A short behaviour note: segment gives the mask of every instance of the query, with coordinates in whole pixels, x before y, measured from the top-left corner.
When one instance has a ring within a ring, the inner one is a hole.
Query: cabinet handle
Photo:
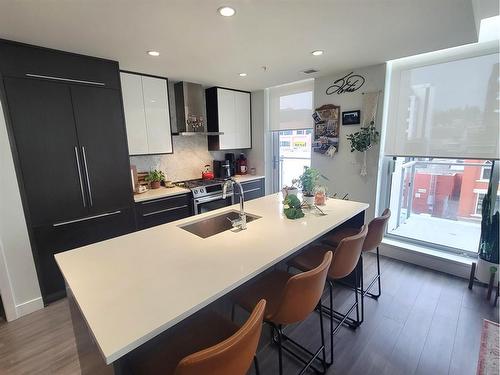
[[[75,146],[74,149],[75,153],[76,161],[78,172],[79,181],[81,193],[83,205],[83,207],[86,207],[86,203],[84,193],[83,182],[81,172],[81,168],[80,163],[77,146]]]
[[[187,205],[181,205],[183,206],[178,206],[170,208],[160,210],[144,214],[141,216],[145,217],[157,214],[162,213],[179,209],[187,208],[189,206]]]
[[[118,211],[110,212],[92,216],[67,221],[63,222],[54,223],[52,227],[56,227],[74,223],[91,220],[93,219],[114,215],[122,213],[119,209]]]
[[[89,196],[90,205],[92,208],[93,204],[92,192],[91,188],[90,179],[88,170],[86,154],[85,148],[83,145],[82,148],[83,158],[86,176],[86,179]]]
[[[177,195],[168,197],[160,198],[152,200],[141,202],[141,205],[145,205],[152,204],[163,201],[166,201],[178,198],[182,198],[183,194],[187,199],[186,194],[182,193]]]
[[[40,78],[59,81],[75,83],[80,83],[93,85],[100,86],[105,86],[105,83],[99,82],[72,79],[60,77],[42,75],[27,73],[26,75],[27,77],[36,78]]]
[[[244,190],[244,192],[245,194],[251,192],[259,190],[261,190],[261,188],[259,187],[257,188],[246,190]]]

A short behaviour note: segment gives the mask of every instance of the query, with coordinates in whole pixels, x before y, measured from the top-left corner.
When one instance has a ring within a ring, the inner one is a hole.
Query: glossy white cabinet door
[[[129,154],[148,154],[148,141],[144,105],[142,85],[142,80],[140,75],[125,73],[120,73],[124,108],[127,135],[129,150]]]
[[[250,93],[234,91],[235,99],[235,111],[236,115],[235,128],[235,148],[240,149],[251,148],[251,124],[250,115],[251,117],[250,108]]]
[[[223,89],[217,89],[218,115],[219,131],[225,133],[219,136],[219,150],[226,150],[235,148],[236,136],[235,128],[236,118],[235,95],[234,91]]]
[[[167,153],[172,153],[172,142],[170,122],[170,117],[168,103],[168,92],[166,80],[152,77],[142,76],[142,88],[144,99],[144,106],[146,119],[148,146],[149,146],[148,153],[152,154]]]

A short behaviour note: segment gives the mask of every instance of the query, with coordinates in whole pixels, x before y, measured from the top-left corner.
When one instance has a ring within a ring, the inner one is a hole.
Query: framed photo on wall
[[[360,110],[356,110],[352,111],[348,111],[342,112],[342,124],[345,125],[356,125],[360,124]]]

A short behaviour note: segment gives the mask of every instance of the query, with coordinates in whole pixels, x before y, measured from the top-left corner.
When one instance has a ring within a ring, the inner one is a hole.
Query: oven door
[[[216,195],[198,198],[194,198],[194,215],[199,214],[221,208],[233,205],[234,203],[234,197],[232,193],[228,193],[225,199],[222,198],[222,194],[218,194]]]

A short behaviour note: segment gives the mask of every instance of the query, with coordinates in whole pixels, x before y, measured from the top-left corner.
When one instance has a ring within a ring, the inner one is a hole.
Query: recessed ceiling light
[[[161,54],[157,51],[148,51],[148,53],[147,51],[148,55],[156,57],[160,55]]]
[[[322,50],[314,50],[316,51],[312,51],[311,54],[315,56],[320,56],[325,52]]]
[[[247,73],[239,73],[239,76],[242,77],[246,77],[247,75]]]
[[[236,12],[234,8],[227,6],[223,6],[219,8],[218,9],[218,13],[223,16],[225,17],[229,17],[233,16]]]

